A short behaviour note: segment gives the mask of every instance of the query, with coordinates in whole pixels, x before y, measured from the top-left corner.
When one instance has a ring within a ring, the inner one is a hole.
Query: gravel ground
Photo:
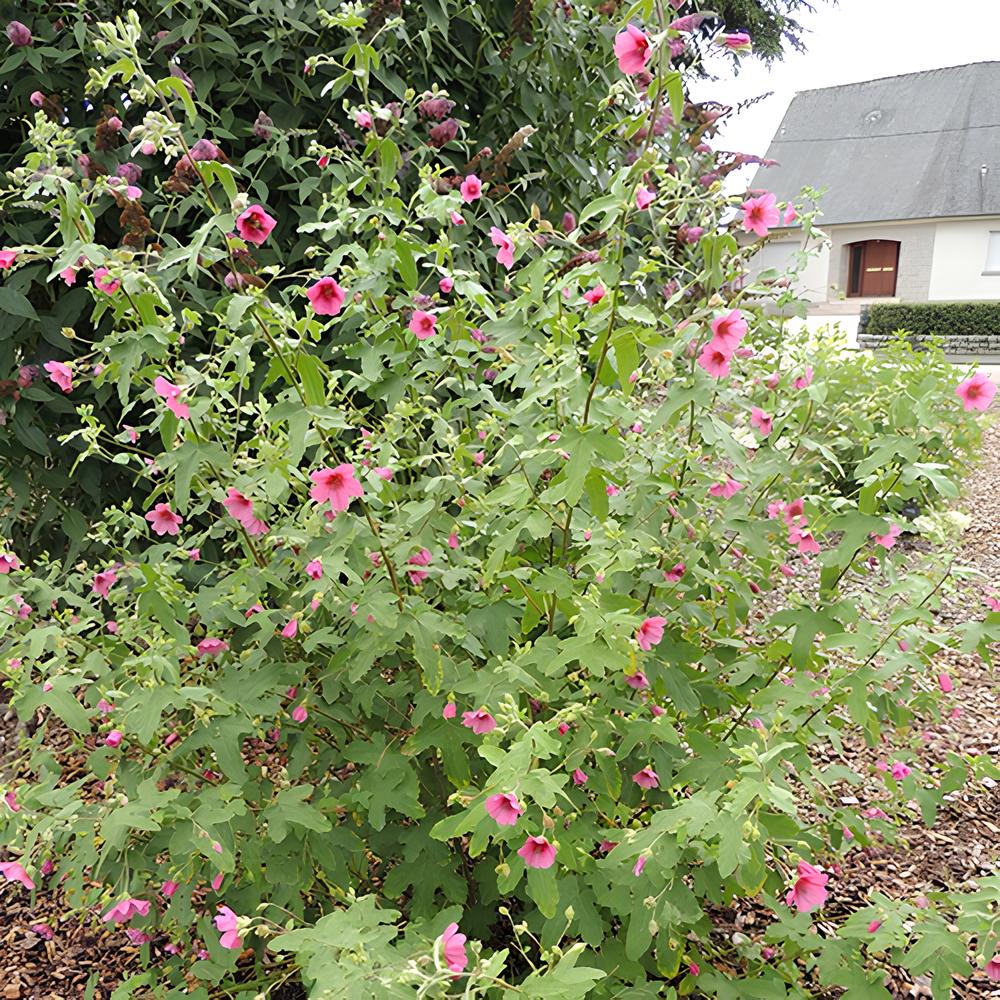
[[[899,898],[914,899],[924,893],[970,886],[976,878],[1000,873],[1000,789],[986,777],[951,794],[932,829],[924,827],[915,808],[900,825],[896,842],[852,851],[846,856],[824,915],[836,920],[862,905],[873,888]],[[78,1000],[91,986],[93,1000],[107,1000],[114,986],[141,968],[138,949],[131,946],[120,932],[106,932],[95,919],[82,923],[75,917],[61,917],[64,905],[56,890],[42,887],[32,900],[19,885],[0,886],[0,1000]],[[922,772],[935,775],[948,751],[1000,759],[1000,689],[995,672],[973,655],[946,653],[933,668],[949,672],[955,682],[954,702],[961,714],[923,720],[916,734],[900,734],[900,745],[916,751]],[[988,581],[1000,581],[1000,422],[986,431],[980,464],[969,474],[960,507],[973,515],[973,522],[962,538],[955,564],[975,569]],[[875,751],[859,741],[840,750],[818,747],[819,754],[871,777],[862,788],[835,789],[835,793],[855,797],[867,806],[885,795],[874,761],[891,753],[894,745],[885,742]],[[956,623],[983,616],[982,581],[969,579],[947,593],[938,616],[941,622]],[[735,930],[755,938],[769,919],[764,911],[749,902],[719,911],[718,943],[723,946]],[[1000,988],[980,975],[956,982],[953,997],[958,1000],[1000,997]],[[0,717],[0,772],[15,767],[18,754],[15,720]],[[914,980],[904,970],[887,967],[894,998],[931,996],[926,983]],[[53,937],[38,932],[38,924],[47,924]]]

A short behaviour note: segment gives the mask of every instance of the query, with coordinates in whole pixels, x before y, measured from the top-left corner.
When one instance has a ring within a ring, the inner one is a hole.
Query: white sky
[[[799,19],[808,32],[803,36],[807,51],[803,54],[789,52],[768,71],[760,61],[743,56],[742,70],[735,78],[724,58],[714,56],[708,68],[721,79],[694,85],[693,96],[697,100],[713,99],[734,107],[746,100],[773,90],[773,95],[732,118],[713,144],[716,148],[764,155],[794,94],[798,91],[855,82],[916,71],[1000,59],[1000,0],[841,0],[837,6],[815,0],[816,14],[803,13]],[[753,175],[751,167],[739,172],[744,185]]]

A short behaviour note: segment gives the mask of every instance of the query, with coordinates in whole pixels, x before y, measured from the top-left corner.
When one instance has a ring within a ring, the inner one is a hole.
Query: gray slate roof
[[[819,205],[824,215],[820,225],[961,216],[1000,215],[1000,62],[982,62],[803,92],[795,96],[766,155],[781,165],[759,170],[751,186],[774,191],[781,200],[796,196],[804,185],[827,190]]]

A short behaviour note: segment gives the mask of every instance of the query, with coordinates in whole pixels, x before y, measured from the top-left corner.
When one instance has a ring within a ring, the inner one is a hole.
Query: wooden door
[[[890,297],[895,295],[899,248],[899,242],[884,240],[870,240],[863,244],[861,250],[861,269],[859,294],[863,297]]]

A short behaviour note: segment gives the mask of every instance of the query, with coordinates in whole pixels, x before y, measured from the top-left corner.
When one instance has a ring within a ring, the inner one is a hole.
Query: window
[[[987,255],[984,271],[987,274],[1000,274],[1000,231],[993,231],[989,233],[989,239]]]

